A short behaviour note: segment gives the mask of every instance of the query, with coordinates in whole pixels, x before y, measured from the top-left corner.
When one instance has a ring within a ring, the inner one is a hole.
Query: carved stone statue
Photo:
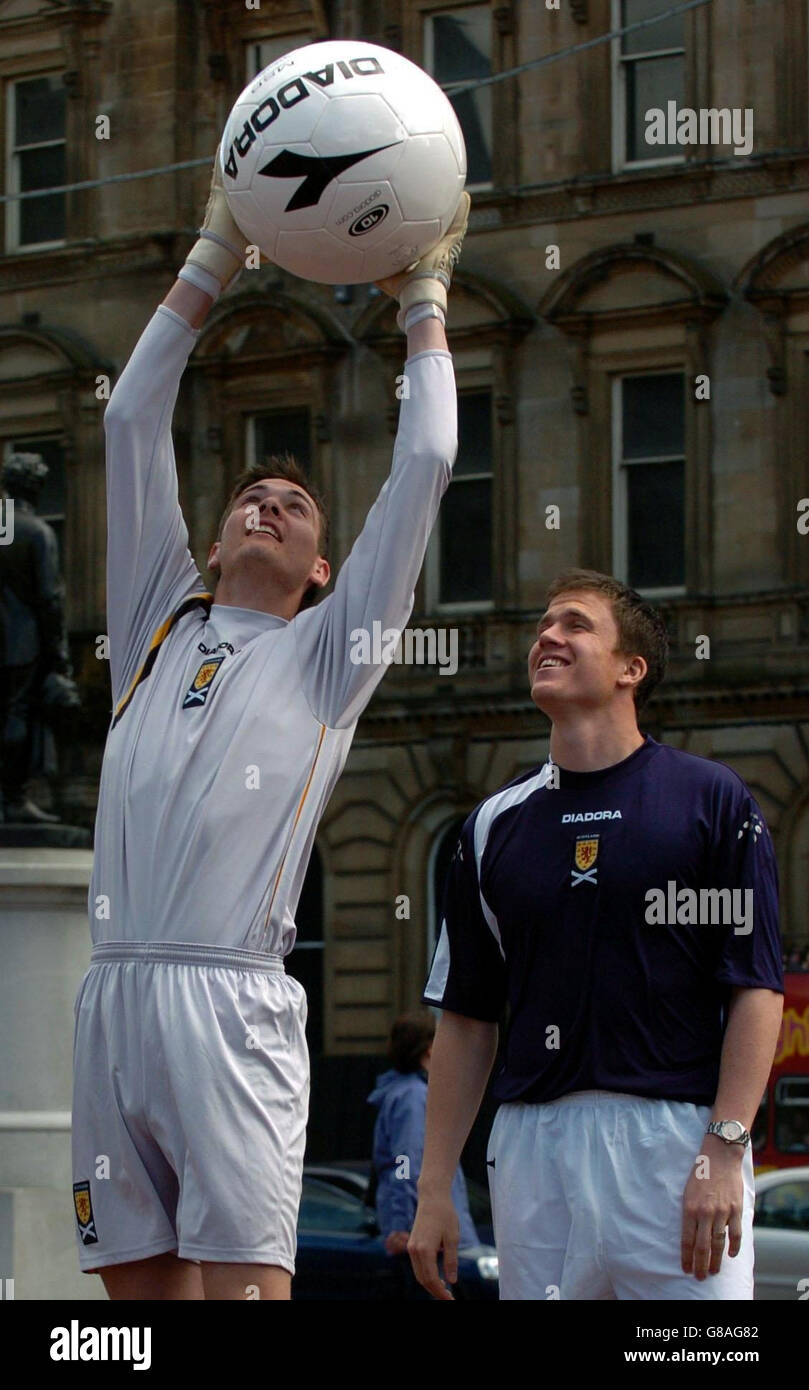
[[[48,469],[41,455],[18,453],[7,458],[0,475],[4,496],[13,499],[13,518],[8,503],[4,503],[5,525],[0,531],[0,786],[2,790],[2,818],[6,824],[44,825],[61,819],[35,805],[28,797],[27,784],[36,766],[35,749],[42,744],[43,723],[59,735],[80,703],[69,658],[64,613],[64,585],[59,572],[58,545],[53,529],[34,510]]]

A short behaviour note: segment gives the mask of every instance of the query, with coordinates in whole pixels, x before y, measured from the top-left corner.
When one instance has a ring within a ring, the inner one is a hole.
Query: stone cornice
[[[745,159],[690,161],[685,165],[630,171],[585,174],[551,183],[476,193],[470,217],[470,232],[522,226],[526,224],[562,221],[683,206],[804,191],[809,189],[809,151],[803,148],[793,151],[775,152]]]
[[[106,19],[113,11],[113,0],[46,0],[42,6],[26,15],[18,15],[4,18],[0,13],[0,37],[8,37],[41,34],[45,26],[58,27],[75,24],[88,27]]]
[[[77,285],[119,273],[125,275],[152,271],[170,273],[181,265],[191,240],[182,233],[164,230],[140,232],[107,239],[88,238],[56,248],[0,255],[0,294],[35,290],[61,284]]]
[[[461,697],[456,695],[451,701],[416,697],[389,703],[378,696],[360,720],[355,743],[401,742],[403,738],[420,739],[449,731],[465,735],[546,737],[549,723],[528,699],[509,695],[499,698]],[[640,720],[644,728],[670,729],[692,726],[809,721],[809,680],[805,678],[773,685],[743,685],[728,687],[666,684],[653,698]]]

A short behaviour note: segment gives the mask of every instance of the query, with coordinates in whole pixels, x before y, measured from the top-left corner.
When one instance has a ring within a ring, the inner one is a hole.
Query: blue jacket
[[[373,1143],[373,1160],[378,1180],[376,1197],[377,1213],[382,1235],[386,1237],[393,1231],[410,1231],[414,1222],[417,1204],[417,1181],[421,1166],[425,1132],[427,1077],[423,1070],[404,1074],[392,1068],[378,1077],[376,1087],[368,1097],[369,1103],[378,1107]],[[466,1248],[480,1243],[469,1209],[465,1180],[460,1165],[453,1179],[451,1195],[460,1224],[460,1248]]]

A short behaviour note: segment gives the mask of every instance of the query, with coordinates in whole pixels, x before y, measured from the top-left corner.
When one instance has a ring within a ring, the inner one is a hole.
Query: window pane
[[[255,458],[259,463],[272,454],[280,455],[285,451],[290,451],[308,474],[311,466],[311,453],[309,411],[305,409],[278,411],[255,417]]]
[[[306,1177],[303,1183],[298,1222],[298,1230],[318,1230],[338,1232],[362,1232],[367,1214],[361,1199]]]
[[[478,393],[464,393],[458,396],[458,436],[459,440],[458,455],[452,472],[455,477],[467,473],[492,472],[492,442],[491,393],[486,391]]]
[[[684,15],[678,15],[645,27],[623,37],[622,42],[622,52],[629,53],[649,52],[669,48],[684,46]],[[621,27],[661,13],[674,7],[671,0],[623,0]]]
[[[628,583],[635,588],[650,588],[682,585],[684,581],[684,464],[679,462],[638,465],[627,468],[628,542]]]
[[[255,76],[273,63],[279,58],[307,44],[309,37],[306,33],[291,33],[283,36],[246,44],[246,76],[248,83]]]
[[[684,59],[678,55],[656,59],[643,59],[625,65],[626,79],[626,159],[631,160],[659,159],[684,154],[684,147],[678,144],[647,144],[646,135],[647,128],[646,111],[658,107],[666,114],[668,100],[675,101],[679,110],[684,104]]]
[[[20,201],[20,244],[27,245],[50,241],[63,240],[65,233],[65,197],[62,193]],[[20,190],[25,191],[62,185],[66,182],[65,173],[65,147],[60,145],[22,152],[18,157],[20,162]]]
[[[461,93],[457,96],[448,94],[459,121],[464,138],[467,160],[467,184],[491,183],[492,178],[491,139],[492,115],[491,88],[487,87],[478,92]]]
[[[681,373],[623,378],[623,458],[627,459],[684,454],[684,379]]]
[[[784,1181],[763,1192],[757,1205],[756,1220],[757,1225],[773,1228],[805,1231],[809,1230],[809,1183],[798,1181]]]
[[[491,20],[488,6],[477,6],[447,14],[433,16],[433,75],[439,85],[487,77],[491,74]],[[463,93],[456,97],[449,94],[463,131],[467,154],[467,183],[491,182],[491,140],[492,118],[491,88],[487,87],[481,90]]]
[[[486,4],[432,17],[434,46],[433,76],[440,85],[472,78],[488,77],[491,73],[490,12]]]
[[[763,1149],[766,1145],[768,1134],[769,1092],[765,1092],[759,1105],[751,1132],[751,1142],[754,1152]]]
[[[775,1103],[775,1147],[783,1153],[809,1153],[809,1078],[792,1077],[779,1079],[776,1086]]]
[[[484,600],[491,598],[492,577],[491,556],[491,480],[467,481],[460,479],[452,482],[441,506],[440,561],[440,602],[445,603]]]
[[[15,146],[19,146],[48,140],[63,139],[65,135],[65,92],[61,76],[46,76],[18,83],[15,88],[15,109],[16,123],[14,135]]]

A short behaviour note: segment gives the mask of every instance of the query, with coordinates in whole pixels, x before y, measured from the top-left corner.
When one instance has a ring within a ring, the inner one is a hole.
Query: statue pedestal
[[[88,967],[91,946],[87,914],[87,896],[93,856],[88,848],[57,848],[38,839],[72,827],[22,827],[27,843],[17,848],[0,842],[0,1148],[0,1279],[14,1278],[14,1299],[83,1299],[105,1297],[100,1279],[80,1273],[76,1257],[70,1142],[72,1071],[73,1009],[80,982]],[[14,826],[3,826],[4,837],[14,832]]]

